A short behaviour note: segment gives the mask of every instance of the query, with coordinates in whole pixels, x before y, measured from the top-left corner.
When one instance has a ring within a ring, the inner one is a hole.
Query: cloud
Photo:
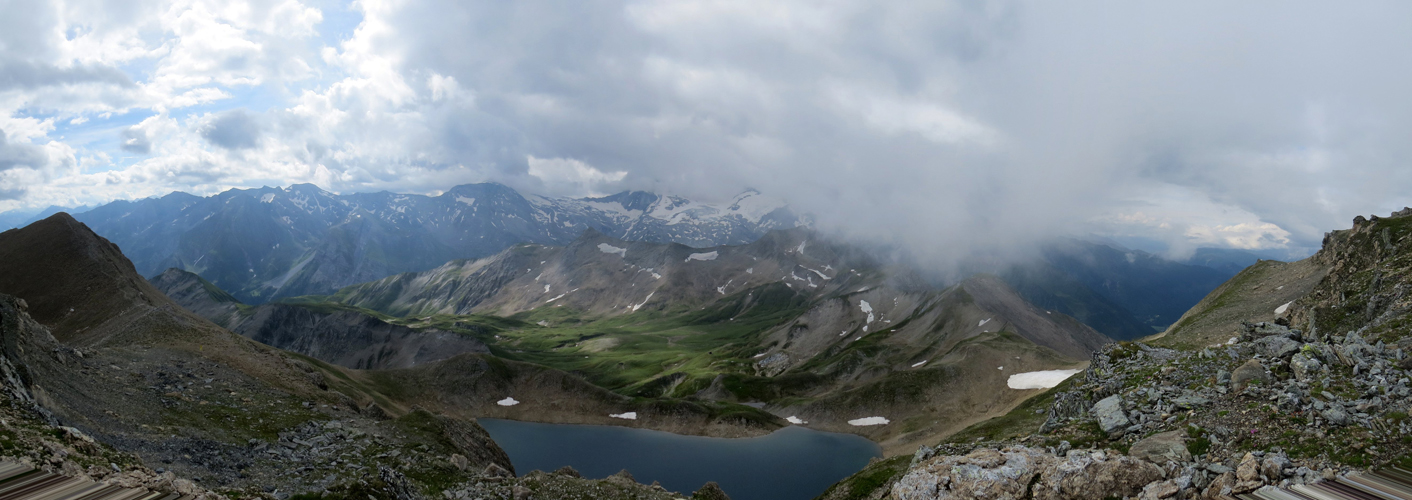
[[[151,143],[144,131],[135,127],[131,127],[123,130],[121,136],[122,141],[121,150],[141,154],[149,154],[151,151]]]
[[[16,143],[9,141],[4,130],[0,130],[0,172],[18,167],[33,169],[39,169],[45,167],[49,162],[48,156],[42,148],[33,145]]]
[[[68,85],[93,82],[109,84],[127,88],[136,87],[126,74],[111,66],[89,66],[81,65],[65,68],[28,61],[10,60],[12,61],[0,61],[0,91],[16,89],[34,89],[40,87],[58,85]]]
[[[211,120],[200,129],[200,135],[212,144],[229,150],[248,149],[256,147],[261,135],[261,129],[255,118],[245,111],[237,109],[226,112]]]
[[[1403,97],[1412,77],[1412,34],[1397,23],[1412,13],[1408,3],[1289,3],[1071,4],[1018,0],[879,3],[613,0],[481,2],[367,0],[341,5],[309,1],[96,1],[19,3],[0,24],[0,123],[15,144],[67,145],[76,152],[48,151],[83,168],[54,167],[23,180],[30,189],[0,208],[107,200],[179,189],[204,193],[236,186],[314,182],[335,191],[436,191],[464,182],[494,181],[546,194],[604,193],[634,187],[723,200],[751,186],[817,215],[819,226],[835,233],[924,252],[939,265],[973,252],[996,253],[1072,232],[1158,241],[1174,255],[1202,246],[1314,249],[1328,229],[1346,227],[1353,214],[1389,211],[1412,203],[1403,186],[1412,185],[1411,103]],[[353,30],[330,33],[350,8]]]
[[[604,172],[579,160],[561,158],[543,159],[530,156],[527,158],[528,168],[527,173],[541,182],[540,188],[536,191],[546,195],[583,197],[604,195],[628,174],[624,171]]]

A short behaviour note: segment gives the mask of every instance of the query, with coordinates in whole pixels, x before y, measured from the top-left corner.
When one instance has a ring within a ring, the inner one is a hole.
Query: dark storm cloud
[[[214,118],[200,129],[201,136],[214,145],[230,150],[247,149],[254,148],[259,142],[261,135],[261,128],[253,116],[244,110],[236,109],[227,112]]]
[[[1349,214],[1400,207],[1409,196],[1395,188],[1412,184],[1412,146],[1400,138],[1412,125],[1412,108],[1402,96],[1412,81],[1412,34],[1397,21],[1412,15],[1411,4],[1225,3],[1136,4],[975,1],[894,4],[606,1],[562,3],[531,1],[414,4],[383,14],[395,34],[381,40],[408,74],[449,74],[476,95],[476,107],[518,136],[495,141],[503,153],[579,159],[605,171],[628,171],[623,185],[717,196],[753,185],[821,215],[821,224],[869,238],[897,239],[909,246],[958,251],[1012,246],[1063,231],[1151,231],[1156,238],[1222,245],[1269,245],[1287,231],[1292,246],[1316,245],[1325,230],[1345,225]],[[453,130],[479,130],[454,114],[441,124],[452,144],[468,143]],[[1088,223],[1116,215],[1142,223],[1118,229]]]

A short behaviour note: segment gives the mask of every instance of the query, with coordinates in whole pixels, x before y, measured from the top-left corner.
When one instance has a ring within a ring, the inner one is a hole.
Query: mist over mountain
[[[343,287],[400,273],[431,269],[453,260],[482,258],[518,244],[566,245],[590,229],[621,240],[682,244],[699,247],[752,243],[770,230],[808,225],[811,218],[752,190],[721,204],[701,203],[679,197],[636,191],[595,198],[554,198],[525,194],[497,183],[456,186],[438,196],[379,193],[334,194],[309,185],[229,191],[205,198],[182,193],[141,200],[114,202],[75,216],[122,247],[143,275],[152,276],[172,267],[195,273],[246,304],[258,304],[285,297],[329,294]],[[1100,241],[1055,238],[1034,251],[960,272],[918,268],[926,274],[954,276],[936,281],[938,287],[953,284],[978,271],[997,274],[1034,304],[1073,316],[1115,339],[1133,339],[1159,332],[1250,259],[1240,251],[1212,250],[1196,254],[1211,266],[1174,262],[1157,255]],[[875,246],[870,250],[880,258],[905,261],[913,249],[888,250]]]

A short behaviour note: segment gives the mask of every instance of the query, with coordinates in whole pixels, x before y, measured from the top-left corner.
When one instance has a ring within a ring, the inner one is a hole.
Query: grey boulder
[[[1112,395],[1096,403],[1091,411],[1098,420],[1101,430],[1110,435],[1124,431],[1131,423],[1124,413],[1122,406],[1122,399],[1117,395]]]

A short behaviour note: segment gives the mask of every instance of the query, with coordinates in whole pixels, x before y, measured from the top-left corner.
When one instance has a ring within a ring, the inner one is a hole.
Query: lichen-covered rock
[[[1041,500],[1089,499],[1113,496],[1136,496],[1148,484],[1162,479],[1163,471],[1152,463],[1122,455],[1114,451],[1090,451],[1072,450],[1063,458],[1032,448],[1017,446],[1000,450],[982,449],[963,456],[942,456],[933,458],[913,468],[892,487],[888,498],[896,500],[948,500],[1026,498]]]

